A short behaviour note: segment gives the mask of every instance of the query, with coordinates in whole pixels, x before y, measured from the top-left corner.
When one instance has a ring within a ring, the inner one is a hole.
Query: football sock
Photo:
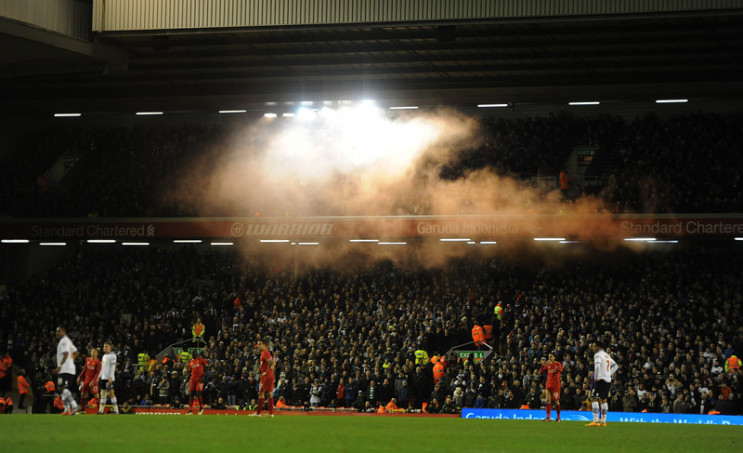
[[[592,402],[593,422],[598,424],[599,416],[599,404],[597,401],[593,401],[595,402]]]
[[[103,399],[100,400],[99,409],[99,413],[103,413],[104,412],[105,404],[105,400]]]
[[[189,409],[192,410],[193,410],[194,404],[194,399],[195,398],[191,397],[189,399]]]
[[[273,397],[269,397],[268,400],[268,410],[270,414],[273,414],[274,402],[274,401]]]
[[[204,408],[203,402],[203,398],[204,397],[201,396],[197,397],[198,403],[200,410]]]
[[[547,419],[550,419],[551,417],[551,413],[552,407],[551,403],[547,403],[546,406],[546,411]]]
[[[114,413],[118,413],[119,411],[117,403],[117,397],[116,399],[115,397],[110,400],[113,407],[113,411]]]
[[[257,413],[260,414],[263,408],[265,402],[265,398],[259,398],[258,402]]]
[[[605,423],[606,421],[608,410],[608,403],[602,403],[601,406],[601,421]]]
[[[560,417],[561,411],[561,406],[559,402],[556,405],[557,418],[559,421]]]

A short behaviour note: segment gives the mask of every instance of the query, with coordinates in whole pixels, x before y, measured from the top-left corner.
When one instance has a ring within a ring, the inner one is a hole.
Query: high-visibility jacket
[[[144,352],[138,354],[137,359],[138,357],[138,365],[140,370],[145,371],[148,364],[150,360],[150,358],[148,354]]]
[[[472,336],[473,340],[476,345],[480,345],[484,343],[485,341],[485,336],[484,331],[482,327],[476,324],[472,329]]]
[[[488,324],[488,325],[483,326],[484,331],[485,339],[486,342],[492,340],[493,336],[492,334],[493,328],[493,326]]]
[[[392,401],[391,401],[386,405],[385,410],[388,412],[392,412],[396,410],[399,410],[399,407]]]
[[[46,393],[53,393],[56,389],[55,385],[53,381],[48,381],[44,386]]]
[[[204,335],[205,327],[203,323],[198,323],[200,324],[194,324],[192,327],[192,332],[193,338],[202,338]]]
[[[180,354],[180,359],[181,363],[185,365],[188,364],[193,357],[191,353],[187,350],[183,350]]]
[[[738,370],[741,368],[741,359],[734,355],[733,355],[727,359],[725,363],[725,372],[733,371]]]
[[[64,403],[61,397],[57,396],[54,401],[54,406],[56,409],[64,411],[65,410]]]
[[[499,303],[494,309],[494,313],[499,321],[502,319],[503,311],[503,309],[501,305]]]
[[[433,370],[433,378],[434,384],[438,383],[439,380],[445,375],[445,371],[444,364],[440,361],[434,365]]]
[[[382,413],[380,414],[386,413],[386,411],[384,407],[385,406],[380,405],[378,409],[377,413]]]
[[[156,359],[151,359],[148,364],[148,366],[147,373],[156,369],[158,364]]]
[[[27,394],[28,393],[30,389],[30,385],[23,375],[19,375],[17,378],[17,383],[18,391],[19,395]]]
[[[429,357],[426,351],[422,350],[417,350],[414,352],[415,358],[415,363],[418,364],[424,364],[429,361]]]

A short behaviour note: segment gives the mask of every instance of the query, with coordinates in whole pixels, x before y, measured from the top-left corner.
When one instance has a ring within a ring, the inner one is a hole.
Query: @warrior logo
[[[233,237],[240,237],[243,235],[244,231],[244,225],[241,223],[233,223],[230,229],[231,233]]]

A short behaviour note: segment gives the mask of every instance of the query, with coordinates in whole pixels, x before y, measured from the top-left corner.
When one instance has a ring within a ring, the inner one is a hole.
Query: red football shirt
[[[92,381],[97,378],[101,370],[102,363],[100,359],[90,357],[86,361],[84,368],[84,381]]]
[[[272,356],[268,350],[263,350],[260,356],[260,370],[262,375],[265,374],[268,376],[273,375],[273,371],[270,366],[270,361],[272,360]]]
[[[547,378],[546,387],[555,387],[560,385],[560,376],[564,366],[559,362],[554,362],[550,364],[544,364],[540,369],[540,374],[547,373]]]
[[[191,380],[199,380],[203,375],[208,364],[207,360],[203,357],[197,357],[189,361],[189,365],[191,373]]]

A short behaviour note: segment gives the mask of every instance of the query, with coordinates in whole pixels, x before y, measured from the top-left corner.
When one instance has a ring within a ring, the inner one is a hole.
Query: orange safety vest
[[[27,380],[21,375],[20,374],[17,378],[17,384],[19,395],[27,394],[29,392],[30,386]]]
[[[11,357],[9,356],[5,356],[7,357],[3,357],[0,361],[0,379],[5,378],[12,366],[13,361]]]
[[[421,408],[422,413],[427,413],[427,408],[428,404],[427,402],[423,402],[422,405],[422,410]]]
[[[65,409],[64,404],[61,397],[56,397],[54,401],[54,407],[59,410],[64,410]]]
[[[478,325],[475,325],[472,330],[472,338],[476,345],[479,345],[484,343],[485,337],[484,331],[482,327]]]
[[[376,412],[381,414],[386,413],[384,406],[380,405],[378,411]]]
[[[200,338],[203,336],[204,332],[204,324],[202,323],[200,324],[194,324],[192,328],[192,333],[194,338]]]
[[[51,393],[55,391],[56,388],[54,383],[52,382],[54,381],[48,381],[44,386],[45,389],[47,393]]]
[[[438,383],[438,382],[445,374],[445,370],[444,366],[442,362],[438,362],[434,365],[433,370],[433,378],[434,384]]]
[[[394,402],[390,401],[385,408],[385,409],[387,412],[391,412],[399,409],[397,405]]]
[[[566,172],[560,172],[560,189],[563,190],[568,190],[570,187],[570,179],[571,181],[570,175]]]
[[[485,341],[488,341],[493,339],[492,334],[493,326],[491,325],[485,325],[484,327]]]
[[[737,356],[733,355],[734,356],[729,357],[726,362],[726,372],[740,369],[740,365],[741,361]]]

